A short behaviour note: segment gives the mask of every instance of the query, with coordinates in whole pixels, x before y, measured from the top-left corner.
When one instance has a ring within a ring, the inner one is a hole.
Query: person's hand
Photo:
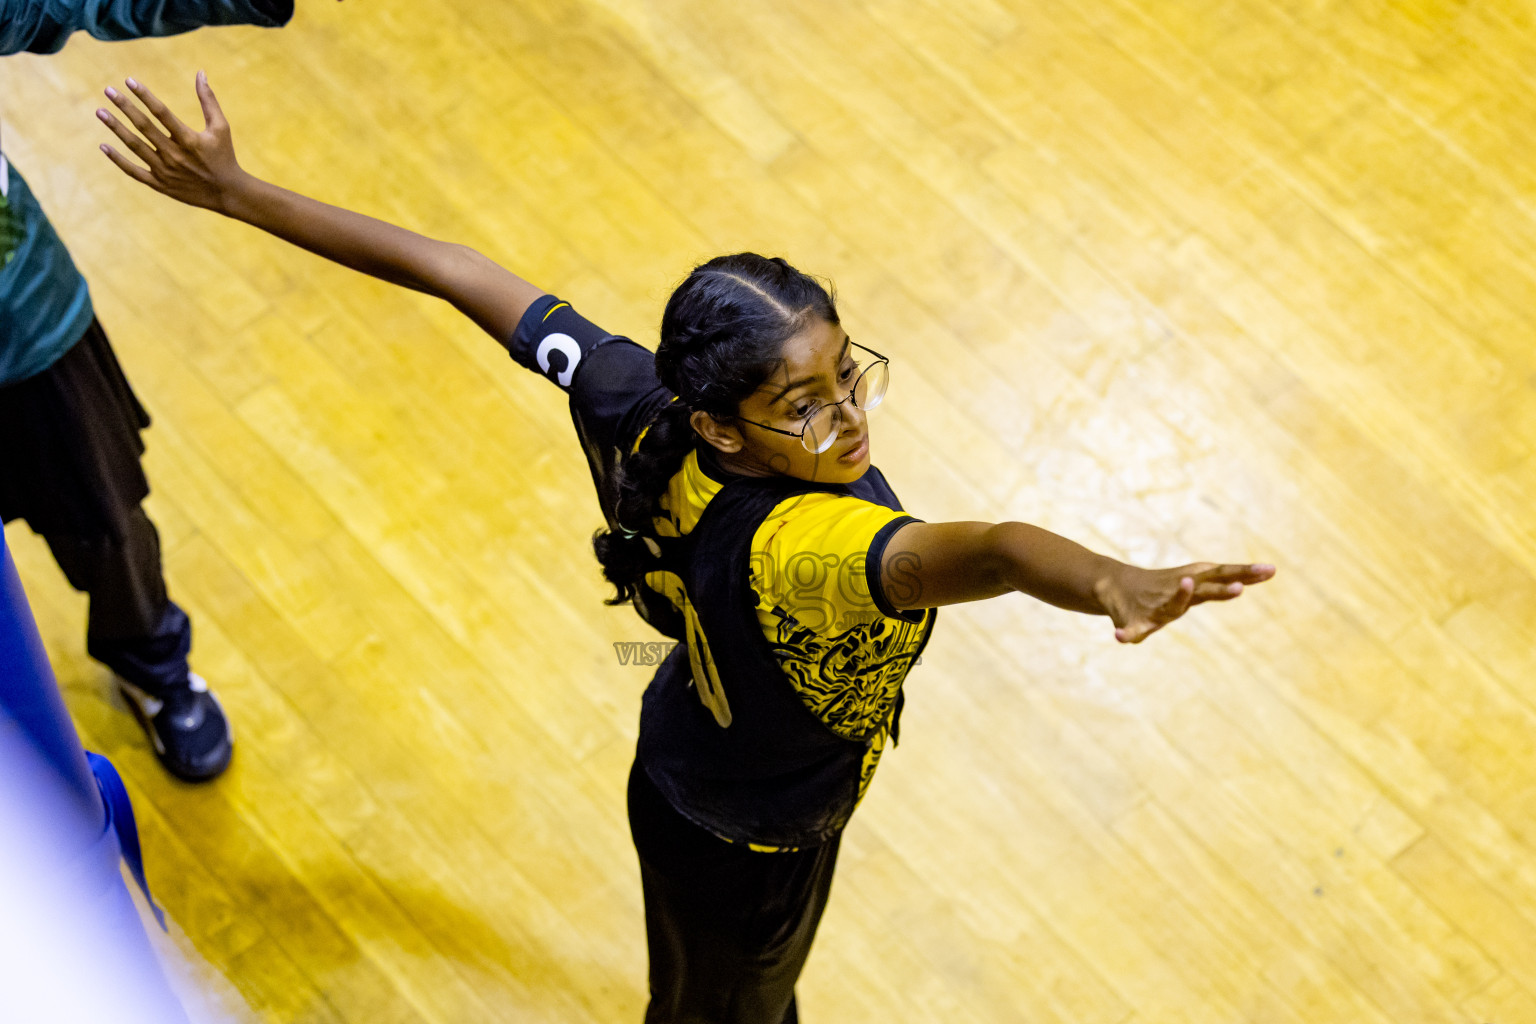
[[[1275,573],[1275,566],[1265,564],[1235,564],[1196,563],[1177,568],[1150,570],[1130,566],[1097,584],[1097,595],[1114,622],[1116,639],[1123,643],[1138,643],[1159,629],[1182,616],[1190,607],[1209,601],[1225,601],[1238,597],[1246,586],[1270,579]]]
[[[196,89],[207,126],[201,132],[190,129],[146,87],[132,78],[125,80],[132,97],[108,86],[105,93],[131,125],[126,125],[106,109],[97,109],[97,115],[145,167],[141,167],[105,143],[100,148],[125,174],[155,190],[187,204],[227,213],[231,194],[244,175],[236,160],[229,126],[202,70],[196,75]],[[154,115],[155,122],[142,111],[134,96]]]

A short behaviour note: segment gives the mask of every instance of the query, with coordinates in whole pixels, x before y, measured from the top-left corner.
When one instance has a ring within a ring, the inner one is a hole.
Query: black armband
[[[521,319],[512,337],[506,345],[513,359],[521,365],[549,379],[568,393],[581,363],[591,351],[617,337],[604,331],[581,316],[568,303],[552,295],[545,295],[533,303]]]

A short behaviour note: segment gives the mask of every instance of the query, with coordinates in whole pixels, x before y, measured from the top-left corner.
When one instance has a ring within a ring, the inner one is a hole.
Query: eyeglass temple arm
[[[862,344],[850,341],[850,344],[863,350],[875,356],[879,359],[889,362],[889,358],[878,352]]]

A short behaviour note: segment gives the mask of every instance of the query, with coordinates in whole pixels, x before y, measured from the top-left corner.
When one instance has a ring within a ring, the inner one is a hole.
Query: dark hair
[[[760,386],[780,362],[783,343],[815,319],[839,324],[833,297],[823,285],[780,258],[744,253],[717,257],[695,267],[671,295],[663,314],[655,366],[660,380],[678,399],[658,410],[636,450],[621,462],[615,529],[599,531],[593,545],[606,577],[618,590],[608,605],[632,601],[652,559],[644,534],[653,533],[652,520],[659,512],[658,501],[699,439],[689,420],[695,410],[727,418],[737,415],[739,404]]]

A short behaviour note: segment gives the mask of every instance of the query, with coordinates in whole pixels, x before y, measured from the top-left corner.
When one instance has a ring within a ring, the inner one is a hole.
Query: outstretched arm
[[[1276,571],[1274,565],[1196,563],[1171,569],[1141,569],[1098,554],[1054,533],[1023,523],[956,522],[952,523],[909,523],[894,534],[884,550],[881,578],[887,600],[899,610],[940,606],[989,598],[1016,591],[1069,610],[1111,617],[1118,641],[1135,644],[1184,614],[1193,604],[1237,598],[1246,586],[1270,579]]]
[[[126,175],[161,193],[189,205],[206,208],[247,223],[327,259],[378,278],[445,299],[502,344],[508,344],[524,311],[545,292],[466,246],[436,240],[379,220],[320,202],[263,181],[244,171],[236,160],[229,125],[202,71],[197,74],[196,87],[206,124],[200,132],[188,127],[145,86],[128,78],[130,95],[108,87],[106,94],[128,123],[102,108],[97,114],[128,150],[144,164],[140,166],[108,144],[101,149]],[[154,120],[135,101],[136,97]]]
[[[58,52],[75,31],[84,31],[99,39],[111,41],[180,34],[203,26],[247,24],[276,28],[287,23],[294,14],[294,0],[0,0],[0,55],[26,51],[40,54]]]

